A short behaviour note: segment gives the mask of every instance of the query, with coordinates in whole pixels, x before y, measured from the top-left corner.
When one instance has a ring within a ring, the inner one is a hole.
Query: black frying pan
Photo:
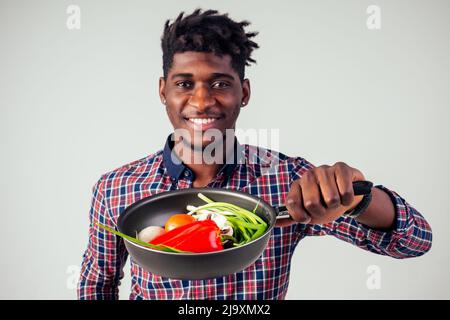
[[[251,211],[259,204],[255,213],[266,221],[269,226],[267,230],[261,237],[241,246],[208,253],[176,253],[159,251],[141,246],[124,239],[126,248],[133,260],[143,268],[148,271],[161,276],[178,279],[203,279],[219,277],[241,271],[256,261],[266,247],[272,230],[279,214],[281,218],[290,218],[285,207],[275,208],[258,198],[247,193],[226,189],[200,188],[191,188],[165,192],[149,197],[140,200],[125,209],[118,219],[118,231],[135,238],[137,232],[149,226],[164,226],[169,217],[174,214],[186,212],[186,205],[190,204],[196,206],[204,204],[197,196],[199,191],[212,200],[232,203]],[[366,181],[353,182],[355,196],[369,193],[373,183]]]

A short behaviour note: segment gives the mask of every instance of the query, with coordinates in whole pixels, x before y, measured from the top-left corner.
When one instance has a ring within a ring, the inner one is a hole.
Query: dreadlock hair
[[[163,54],[163,66],[164,78],[166,79],[173,62],[173,57],[175,53],[181,53],[186,51],[207,52],[211,52],[219,56],[230,55],[232,68],[237,72],[242,82],[245,76],[245,66],[249,66],[250,62],[257,63],[251,58],[251,54],[254,49],[259,48],[258,44],[250,40],[259,33],[253,32],[245,33],[244,28],[251,23],[247,21],[237,22],[229,18],[227,13],[219,15],[217,10],[208,10],[201,13],[202,9],[197,9],[191,14],[184,17],[184,12],[180,13],[174,22],[170,25],[170,20],[166,21],[163,34],[161,39],[161,43]]]

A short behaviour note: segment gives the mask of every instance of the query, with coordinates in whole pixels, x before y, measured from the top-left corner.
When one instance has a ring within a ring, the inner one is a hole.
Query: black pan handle
[[[354,195],[358,196],[359,195],[365,195],[370,193],[373,186],[373,183],[369,181],[354,181],[353,184]]]
[[[354,195],[365,195],[370,193],[373,186],[373,183],[369,181],[354,181],[353,183],[353,187]],[[287,219],[285,218],[291,219],[291,217],[286,207],[287,206],[281,206],[277,208],[275,208],[275,209],[277,213],[277,220],[280,219]]]

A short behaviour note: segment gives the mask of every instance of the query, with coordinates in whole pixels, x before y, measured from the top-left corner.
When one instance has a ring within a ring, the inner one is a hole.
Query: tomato
[[[175,214],[170,217],[167,221],[165,225],[165,229],[167,232],[172,230],[176,228],[193,222],[196,221],[195,218],[190,215],[186,214]]]

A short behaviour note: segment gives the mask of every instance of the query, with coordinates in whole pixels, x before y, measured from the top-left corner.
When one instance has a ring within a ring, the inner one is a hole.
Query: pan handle
[[[373,183],[369,181],[354,181],[353,183],[353,187],[354,195],[358,196],[359,195],[365,195],[370,193],[373,186]],[[291,216],[290,216],[286,206],[281,206],[277,208],[275,208],[277,214],[276,220],[283,219],[291,219]]]

